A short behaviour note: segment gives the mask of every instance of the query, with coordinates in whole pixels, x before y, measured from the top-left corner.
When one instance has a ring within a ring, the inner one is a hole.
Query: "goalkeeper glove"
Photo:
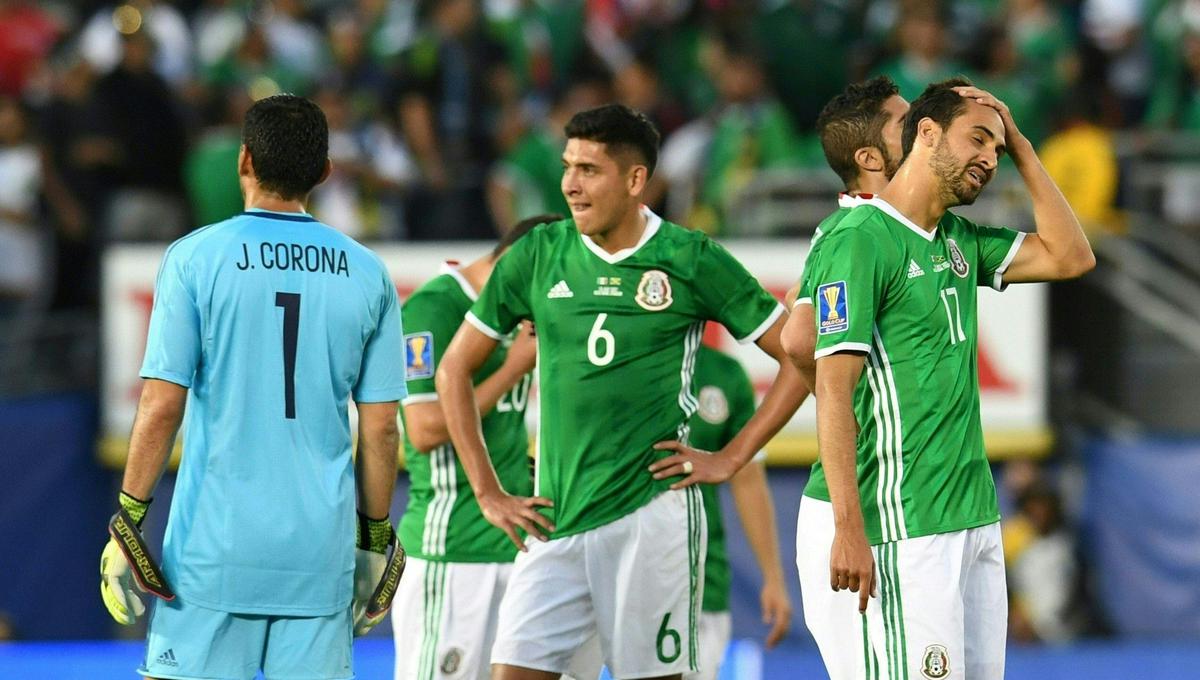
[[[137,591],[147,592],[167,600],[174,600],[174,594],[154,560],[140,532],[140,527],[150,502],[141,500],[122,492],[119,496],[120,507],[109,523],[110,538],[102,553],[100,566],[102,599],[111,616],[121,625],[132,625],[145,611],[145,606]]]
[[[382,620],[389,610],[405,565],[406,555],[388,519],[373,520],[359,512],[356,528],[356,559],[352,608],[354,635],[363,635]],[[389,546],[393,550],[389,560],[388,553]]]

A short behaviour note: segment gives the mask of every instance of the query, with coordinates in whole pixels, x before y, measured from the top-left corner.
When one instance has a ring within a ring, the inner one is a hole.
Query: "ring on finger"
[[[683,461],[682,466],[683,474],[691,474],[693,471],[693,465],[692,461]]]

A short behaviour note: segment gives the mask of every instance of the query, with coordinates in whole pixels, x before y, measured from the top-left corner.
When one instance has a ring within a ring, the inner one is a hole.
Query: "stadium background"
[[[12,678],[131,677],[141,632],[112,625],[98,599],[96,564],[118,484],[155,267],[165,242],[241,209],[233,167],[239,118],[253,98],[285,90],[315,97],[329,115],[335,174],[313,197],[314,213],[382,251],[402,292],[420,282],[446,256],[470,260],[497,231],[521,216],[565,208],[557,193],[561,125],[573,111],[615,98],[649,113],[665,136],[651,203],[664,216],[720,237],[779,295],[798,275],[812,227],[832,209],[837,180],[825,166],[811,126],[822,104],[851,80],[885,72],[913,99],[925,83],[963,72],[1005,100],[1086,225],[1100,262],[1081,282],[981,294],[985,422],[1003,504],[1013,610],[1009,678],[1197,678],[1200,657],[1200,311],[1200,3],[1195,0],[963,0],[943,3],[896,0],[364,0],[138,0],[120,3],[0,0],[0,478],[9,482],[0,499],[0,639],[0,673]],[[758,648],[757,571],[730,511],[735,647],[729,678],[823,677],[798,607],[785,647],[764,653]],[[768,450],[787,573],[793,574],[795,514],[813,451],[811,405]],[[1027,199],[1009,163],[968,214],[984,222],[1032,228]],[[361,678],[388,677],[391,652],[385,626],[357,645]],[[152,542],[160,541],[172,480],[168,474],[148,521]],[[743,351],[753,375],[767,375],[759,356]],[[741,352],[715,329],[710,341]]]

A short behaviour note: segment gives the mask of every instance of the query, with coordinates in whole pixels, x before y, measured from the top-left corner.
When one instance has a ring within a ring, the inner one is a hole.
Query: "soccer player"
[[[830,586],[858,592],[861,611],[865,608],[877,677],[963,678],[997,680],[1003,677],[1007,603],[996,494],[983,446],[977,364],[977,286],[1001,289],[1013,282],[1055,280],[1080,276],[1094,266],[1094,257],[1077,219],[1002,102],[960,78],[931,85],[910,107],[902,141],[907,154],[893,179],[870,204],[858,207],[824,238],[811,275],[815,312],[818,432],[835,525],[830,565]],[[996,172],[998,159],[1008,151],[1032,198],[1037,234],[1026,235],[1010,229],[979,226],[946,210],[972,203]],[[867,607],[868,596],[878,590],[880,605]]]
[[[399,533],[410,560],[397,595],[396,611],[404,614],[392,617],[396,652],[395,680],[425,680],[436,677],[476,678],[484,680],[490,675],[490,652],[495,633],[497,610],[518,551],[505,534],[484,519],[449,439],[433,380],[438,362],[503,253],[538,224],[562,220],[562,215],[543,215],[521,221],[508,231],[492,252],[462,267],[448,261],[440,274],[415,291],[403,305],[408,395],[403,402],[405,453],[411,484],[407,508],[399,523]],[[533,486],[529,465],[529,441],[525,417],[537,348],[532,328],[527,325],[496,348],[474,377],[485,442],[503,487],[523,496],[531,495]]]
[[[818,119],[817,129],[828,164],[844,182],[845,190],[839,197],[839,209],[822,221],[815,231],[796,298],[782,336],[784,346],[810,384],[815,380],[813,309],[810,277],[823,241],[854,208],[881,191],[895,173],[902,159],[901,142],[903,123],[910,104],[899,95],[897,87],[886,75],[850,85],[824,107]],[[854,593],[829,588],[829,563],[834,531],[833,511],[822,465],[819,459],[813,467],[800,504],[797,523],[796,556],[806,625],[816,641],[831,680],[855,680],[868,677],[869,662],[865,657],[864,620],[857,610]]]
[[[605,662],[616,678],[673,677],[697,669],[705,524],[699,491],[682,489],[683,484],[724,481],[741,468],[789,418],[807,390],[779,344],[784,310],[727,251],[704,235],[664,221],[642,206],[642,195],[655,166],[659,134],[643,115],[618,104],[577,113],[567,125],[562,188],[574,218],[536,228],[502,258],[442,360],[436,379],[450,434],[484,515],[521,547],[501,608],[493,657],[493,679],[557,678],[590,635],[598,635]],[[526,318],[537,329],[540,412],[534,498],[511,495],[498,481],[481,434],[471,378],[502,338]],[[778,377],[754,416],[720,453],[712,455],[687,447],[688,420],[698,406],[692,391],[692,372],[704,322],[719,320],[742,342],[755,342],[781,363]],[[522,543],[517,531],[525,531],[533,540]]]
[[[372,252],[304,212],[305,198],[329,173],[327,122],[319,107],[302,98],[282,94],[260,100],[246,113],[238,169],[247,212],[185,236],[168,247],[159,270],[142,374],[144,379],[119,504],[137,525],[145,515],[187,406],[184,449],[164,540],[162,570],[176,597],[156,602],[149,622],[146,654],[140,673],[159,678],[252,678],[261,669],[267,678],[352,678],[351,638],[378,620],[366,619],[366,604],[383,570],[377,567],[394,535],[388,519],[398,449],[397,402],[405,396],[400,305],[385,266]],[[111,540],[102,557],[102,593],[113,618],[128,625],[144,612],[124,553]],[[357,459],[352,462],[347,402],[353,396],[359,414]]]

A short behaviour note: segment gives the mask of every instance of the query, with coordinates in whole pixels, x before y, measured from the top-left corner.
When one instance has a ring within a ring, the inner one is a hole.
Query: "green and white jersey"
[[[737,360],[719,351],[703,345],[697,355],[694,378],[698,407],[690,422],[691,432],[691,445],[701,450],[718,451],[734,438],[755,413],[755,402],[753,386],[745,370]],[[707,553],[705,561],[704,585],[702,611],[719,612],[728,611],[731,577],[725,542],[725,535],[718,485],[702,484],[700,488],[707,518]]]
[[[824,236],[811,276],[817,337],[816,358],[845,350],[867,352],[866,367],[853,398],[859,433],[857,443],[858,477],[868,539],[875,544],[975,527],[1000,520],[995,489],[984,450],[980,415],[977,358],[977,285],[989,285],[1001,291],[1003,276],[1025,235],[1010,229],[979,226],[948,212],[933,232],[924,231],[882,200],[876,199],[844,216],[836,229]]]
[[[496,339],[511,331],[522,319],[533,319],[537,331],[540,402],[535,493],[551,499],[556,507],[542,510],[556,525],[555,537],[567,536],[609,523],[645,505],[668,487],[671,480],[653,480],[647,467],[668,454],[651,448],[656,442],[688,438],[688,419],[697,407],[691,378],[705,320],[719,321],[744,343],[758,339],[784,310],[727,250],[704,235],[667,222],[645,209],[647,224],[638,244],[612,255],[578,232],[573,220],[537,226],[501,259],[480,297],[465,318],[480,331]]]
[[[420,453],[405,434],[405,456],[411,484],[407,506],[399,525],[399,535],[408,554],[427,560],[453,562],[512,562],[517,551],[505,534],[484,519],[453,446],[449,442],[426,453]],[[438,400],[433,380],[438,360],[445,350],[477,295],[455,266],[446,265],[442,273],[419,288],[403,305],[408,392],[403,404]],[[505,489],[514,494],[528,495],[533,491],[528,459],[529,441],[524,419],[532,376],[526,374],[482,420],[483,433],[494,466]],[[476,385],[503,365],[509,340],[507,336],[474,377]]]

